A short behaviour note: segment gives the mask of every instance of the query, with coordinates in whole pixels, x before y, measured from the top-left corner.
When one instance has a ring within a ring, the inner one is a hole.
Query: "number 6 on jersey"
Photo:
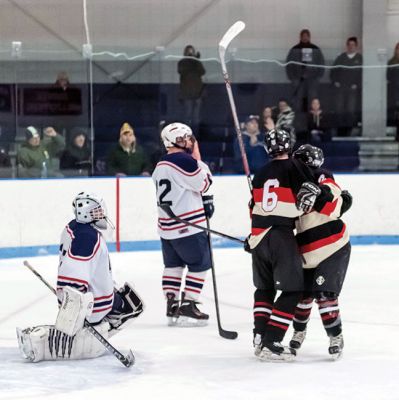
[[[263,189],[262,207],[264,211],[269,212],[270,212],[276,208],[278,200],[278,196],[277,196],[276,192],[270,190],[273,188],[279,187],[280,184],[278,179],[268,179],[265,183]]]

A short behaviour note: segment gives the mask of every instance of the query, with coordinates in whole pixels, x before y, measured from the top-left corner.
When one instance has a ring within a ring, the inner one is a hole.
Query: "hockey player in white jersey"
[[[114,289],[111,267],[106,243],[100,231],[106,229],[108,224],[112,225],[108,220],[104,201],[95,194],[83,192],[77,195],[73,202],[73,207],[75,218],[67,224],[62,233],[59,251],[59,260],[57,284],[57,298],[60,306],[55,325],[43,325],[31,327],[22,330],[16,329],[20,351],[24,358],[34,362],[45,360],[95,358],[105,353],[105,347],[83,326],[86,318],[103,337],[107,338],[118,332],[127,321],[140,315],[143,310],[143,303],[130,284],[126,283],[123,287],[118,290]]]
[[[207,270],[211,267],[210,251],[206,233],[192,226],[188,226],[169,217],[162,209],[158,206],[158,231],[161,238],[164,267],[162,282],[163,291],[167,302],[167,314],[169,325],[188,326],[199,326],[206,325],[209,316],[199,310],[197,306],[199,297],[204,284]],[[153,173],[152,177],[156,186],[156,193],[158,205],[167,204],[176,216],[202,226],[206,226],[206,218],[212,216],[214,209],[212,196],[204,196],[211,184],[211,174],[207,165],[200,160],[198,147],[190,127],[181,123],[173,123],[166,126],[160,134],[167,152],[158,163]],[[184,273],[187,266],[187,272],[184,279]]]

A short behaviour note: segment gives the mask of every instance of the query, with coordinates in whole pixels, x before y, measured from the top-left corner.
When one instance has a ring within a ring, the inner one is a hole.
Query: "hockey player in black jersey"
[[[253,196],[251,204],[251,215],[252,221],[251,234],[247,240],[247,246],[252,254],[253,274],[253,279],[256,289],[254,295],[254,337],[255,355],[264,361],[291,361],[295,355],[295,350],[285,347],[281,343],[294,316],[295,308],[302,294],[304,282],[303,277],[302,262],[293,231],[296,218],[311,209],[320,192],[309,167],[295,159],[290,158],[291,146],[290,134],[283,130],[273,129],[265,133],[265,147],[272,160],[257,172],[253,179]],[[301,202],[297,202],[297,193],[301,193]],[[277,290],[281,291],[280,296],[276,298]]]
[[[317,198],[312,212],[299,217],[296,223],[297,233],[296,237],[303,260],[305,291],[302,299],[297,306],[293,323],[294,333],[290,343],[290,347],[296,349],[300,348],[306,336],[306,330],[314,299],[318,305],[323,325],[330,340],[329,351],[334,360],[341,356],[344,344],[338,299],[345,277],[349,261],[351,250],[348,233],[344,222],[340,219],[341,215],[349,209],[352,203],[352,196],[346,191],[342,191],[335,181],[331,172],[321,168],[324,161],[322,149],[306,144],[294,152],[293,156],[311,167],[322,191],[321,195]]]

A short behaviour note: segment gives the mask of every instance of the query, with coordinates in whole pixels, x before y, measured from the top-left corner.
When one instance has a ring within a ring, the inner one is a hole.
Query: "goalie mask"
[[[73,201],[73,209],[75,216],[76,221],[80,223],[93,223],[97,228],[105,230],[109,224],[111,228],[114,228],[112,222],[108,219],[107,214],[106,206],[104,200],[95,194],[86,192],[82,192],[77,195]]]
[[[182,149],[187,150],[187,145],[186,140],[190,139],[194,136],[190,127],[184,124],[175,122],[164,127],[161,133],[161,138],[165,147],[167,150],[172,147],[176,147]]]
[[[324,162],[324,155],[322,149],[309,144],[305,144],[300,146],[293,154],[295,158],[299,159],[307,165],[314,168],[318,168],[322,166]]]
[[[264,146],[267,153],[273,158],[279,155],[286,153],[290,153],[291,149],[291,139],[290,135],[287,131],[280,129],[272,129],[265,132],[264,142]]]

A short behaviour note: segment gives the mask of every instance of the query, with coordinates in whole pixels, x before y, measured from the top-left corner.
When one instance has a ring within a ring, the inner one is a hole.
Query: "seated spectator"
[[[308,132],[309,132],[311,136],[310,141],[316,143],[323,141],[327,141],[331,139],[330,134],[328,130],[330,124],[329,119],[326,113],[322,110],[320,102],[318,98],[314,98],[311,103],[311,107],[308,114],[307,123]]]
[[[242,137],[247,157],[250,170],[251,173],[255,173],[268,161],[268,157],[264,147],[263,135],[259,128],[259,116],[255,115],[251,115],[246,118],[245,127],[242,133]],[[236,172],[240,173],[244,172],[242,162],[242,158],[237,137],[234,144],[234,159]]]
[[[136,137],[133,129],[129,124],[125,122],[120,129],[120,136],[119,143],[109,155],[108,160],[107,167],[109,175],[124,176],[136,176],[134,175],[150,176],[151,170],[152,170],[149,158],[142,148],[137,143]]]
[[[273,110],[276,107],[265,106],[262,112],[262,117],[261,126],[260,128],[263,133],[270,130],[275,128],[275,123],[274,119]]]
[[[81,128],[74,128],[71,132],[70,141],[61,156],[60,163],[60,169],[63,170],[64,175],[83,175],[88,176],[91,172],[91,154],[85,130]]]
[[[275,125],[275,129],[283,129],[290,133],[292,145],[296,142],[296,136],[294,126],[295,113],[289,105],[286,99],[280,99],[278,105],[279,112],[277,118]]]
[[[4,147],[0,147],[0,178],[10,178],[12,175],[12,167],[10,157],[8,153]]]
[[[41,141],[40,135],[36,128],[30,125],[25,131],[26,137],[26,142],[22,144],[17,153],[18,175],[20,177],[32,177],[32,178],[53,176],[62,176],[59,172],[59,158],[58,158],[65,147],[65,141],[63,137],[57,133],[53,127],[48,127],[44,129],[43,141]]]
[[[69,78],[67,73],[64,71],[62,71],[57,74],[56,82],[55,80],[55,86],[59,88],[60,90],[65,91],[67,90],[70,84]]]

